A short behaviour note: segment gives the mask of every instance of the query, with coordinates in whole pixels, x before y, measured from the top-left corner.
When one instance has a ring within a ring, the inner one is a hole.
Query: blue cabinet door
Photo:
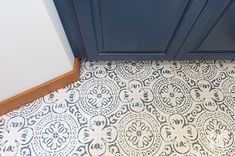
[[[180,49],[176,59],[235,59],[235,4],[234,0],[209,0],[201,13],[184,43]]]
[[[83,42],[86,52],[88,58],[93,60],[112,59],[174,59],[179,48],[182,44],[191,27],[196,20],[203,7],[207,0],[72,0],[75,7],[76,14],[80,29]],[[184,28],[179,29],[184,21],[185,16],[190,18]],[[178,33],[180,29],[182,33]],[[188,11],[193,9],[193,11]]]

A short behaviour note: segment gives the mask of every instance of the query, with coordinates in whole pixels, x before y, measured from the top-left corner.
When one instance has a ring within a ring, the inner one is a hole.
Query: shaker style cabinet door
[[[200,13],[203,7],[202,2],[206,2],[206,0],[195,0],[197,1],[189,0],[73,0],[75,10],[78,21],[85,50],[88,58],[92,60],[113,59],[174,59],[178,49],[184,40],[180,34],[176,35],[180,26],[184,20],[184,16],[188,16],[189,8],[192,7],[193,2],[200,2],[201,5],[196,6],[191,12],[196,15]],[[197,16],[191,16],[190,23],[195,23]],[[182,28],[184,35],[188,34],[188,28]],[[220,0],[221,2],[227,0]]]
[[[176,59],[235,59],[235,0],[209,0],[208,1],[199,17],[198,18],[184,43],[180,49]]]

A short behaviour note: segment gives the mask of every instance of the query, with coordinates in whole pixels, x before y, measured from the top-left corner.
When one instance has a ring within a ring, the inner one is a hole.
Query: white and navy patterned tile
[[[66,155],[77,156],[160,156],[230,156],[235,155],[235,61],[223,61],[219,60],[215,61],[96,61],[82,60],[81,67],[81,79],[77,82],[57,91],[56,91],[4,116],[0,117],[0,156],[62,156]]]

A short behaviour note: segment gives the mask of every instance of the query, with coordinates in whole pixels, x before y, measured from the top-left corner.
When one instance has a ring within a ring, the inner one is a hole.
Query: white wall
[[[53,2],[52,0],[0,0],[0,74],[0,101],[6,99],[43,83],[63,74],[72,70],[73,64],[73,56],[66,37],[61,24]]]

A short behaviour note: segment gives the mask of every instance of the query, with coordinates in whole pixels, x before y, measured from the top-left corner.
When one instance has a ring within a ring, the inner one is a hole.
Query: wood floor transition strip
[[[5,114],[18,108],[31,102],[32,102],[37,99],[50,93],[66,86],[74,82],[79,80],[80,72],[80,60],[76,58],[74,61],[73,70],[60,76],[53,79],[40,85],[30,89],[24,92],[5,100],[1,102],[0,103],[0,116]]]

